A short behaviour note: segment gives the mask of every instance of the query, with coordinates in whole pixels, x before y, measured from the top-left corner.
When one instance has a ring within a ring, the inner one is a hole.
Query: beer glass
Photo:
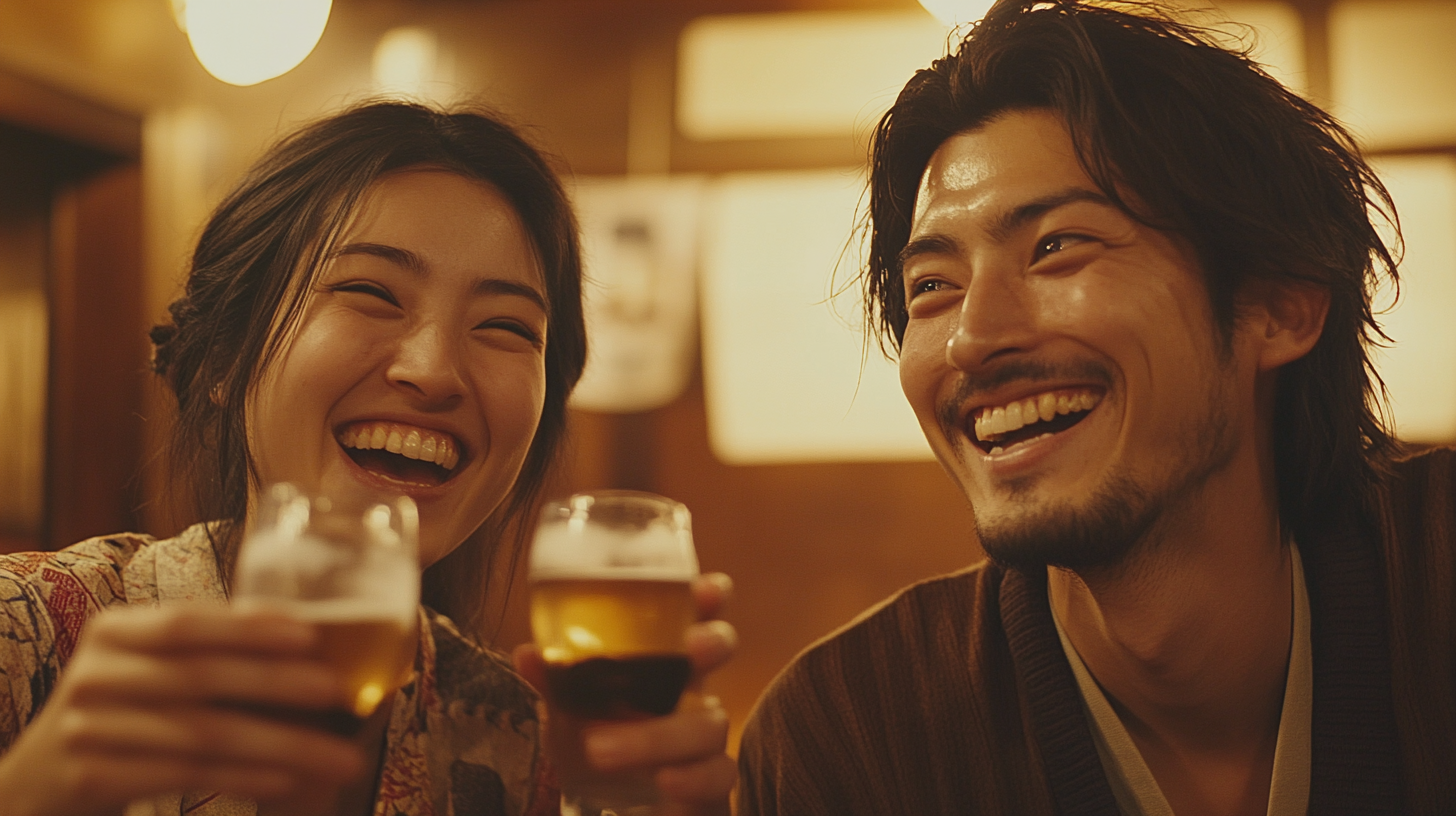
[[[308,497],[290,484],[278,484],[264,494],[253,525],[243,543],[234,570],[233,603],[241,607],[268,607],[316,624],[319,632],[318,653],[344,678],[347,697],[340,710],[317,715],[294,712],[267,712],[350,736],[408,677],[413,665],[419,599],[418,518],[414,501],[404,496],[391,503],[355,506],[322,497]]]
[[[698,573],[687,507],[655,494],[626,491],[583,493],[547,505],[535,534],[529,563],[532,634],[544,660],[552,752],[566,804],[586,812],[607,809],[620,813],[648,812],[657,797],[649,774],[604,774],[592,771],[582,756],[580,728],[587,721],[634,719],[671,714],[693,671],[685,649],[686,630],[697,618],[691,583]]]

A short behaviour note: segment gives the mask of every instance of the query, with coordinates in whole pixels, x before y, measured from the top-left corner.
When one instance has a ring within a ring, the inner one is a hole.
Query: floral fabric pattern
[[[503,658],[466,639],[448,619],[423,608],[414,678],[396,693],[373,816],[537,816],[560,813],[554,777],[540,753],[540,727],[536,695]],[[128,534],[91,539],[55,553],[26,553],[0,556],[0,752],[8,748],[45,703],[90,617],[112,605],[175,602],[225,602],[226,594],[205,525],[196,525],[175,538],[163,540]],[[254,803],[199,790],[132,804],[126,816],[256,816]]]

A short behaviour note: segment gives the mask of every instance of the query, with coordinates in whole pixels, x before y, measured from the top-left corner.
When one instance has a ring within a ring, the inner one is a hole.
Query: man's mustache
[[[953,395],[937,405],[937,418],[943,429],[949,433],[960,426],[963,406],[969,401],[1014,382],[1094,381],[1109,389],[1113,381],[1111,373],[1104,364],[1090,360],[1058,363],[1030,360],[1012,360],[976,375],[962,374]]]

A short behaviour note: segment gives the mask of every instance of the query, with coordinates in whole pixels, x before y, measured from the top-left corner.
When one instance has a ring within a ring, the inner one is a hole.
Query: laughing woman
[[[538,154],[507,127],[487,116],[384,103],[361,106],[308,127],[277,145],[213,214],[195,251],[185,296],[171,306],[172,323],[154,330],[155,366],[175,392],[179,412],[173,453],[206,520],[173,539],[115,534],[56,552],[0,557],[0,807],[7,814],[388,814],[513,814],[557,812],[559,798],[541,746],[535,694],[505,660],[460,633],[477,631],[493,548],[520,546],[506,530],[533,506],[564,431],[566,399],[583,366],[585,347],[576,227],[559,183]],[[362,501],[408,494],[419,504],[424,603],[414,678],[351,739],[255,713],[268,708],[330,709],[340,701],[340,679],[313,655],[313,625],[276,614],[238,612],[222,604],[232,565],[263,487],[284,480],[311,493]],[[724,813],[733,775],[722,712],[706,706],[615,728],[615,766],[657,767],[666,813]],[[689,637],[699,671],[709,671],[731,651],[731,629],[713,622]],[[396,433],[409,443],[397,454],[358,441]],[[720,598],[706,581],[699,602],[709,614]]]

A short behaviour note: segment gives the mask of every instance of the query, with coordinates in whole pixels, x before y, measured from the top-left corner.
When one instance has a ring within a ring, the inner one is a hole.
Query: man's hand
[[[729,660],[736,646],[736,632],[730,624],[716,619],[732,592],[732,582],[725,574],[717,573],[698,577],[693,586],[700,619],[687,633],[686,648],[694,668],[693,677],[676,710],[669,716],[625,722],[598,722],[583,728],[584,755],[595,770],[606,772],[629,771],[656,768],[655,779],[661,799],[658,812],[663,816],[728,816],[729,796],[737,780],[736,764],[726,754],[728,718],[716,697],[701,694],[702,679]],[[544,663],[534,645],[526,644],[514,649],[516,669],[537,689],[544,689]]]
[[[343,700],[340,679],[324,664],[309,657],[316,636],[313,626],[275,614],[241,613],[222,606],[175,606],[162,608],[118,608],[102,612],[85,626],[75,653],[43,709],[0,760],[0,797],[6,816],[74,816],[119,812],[130,801],[180,790],[204,790],[263,801],[290,798],[308,789],[337,788],[364,773],[361,749],[342,737],[250,712],[260,709],[328,710]]]

